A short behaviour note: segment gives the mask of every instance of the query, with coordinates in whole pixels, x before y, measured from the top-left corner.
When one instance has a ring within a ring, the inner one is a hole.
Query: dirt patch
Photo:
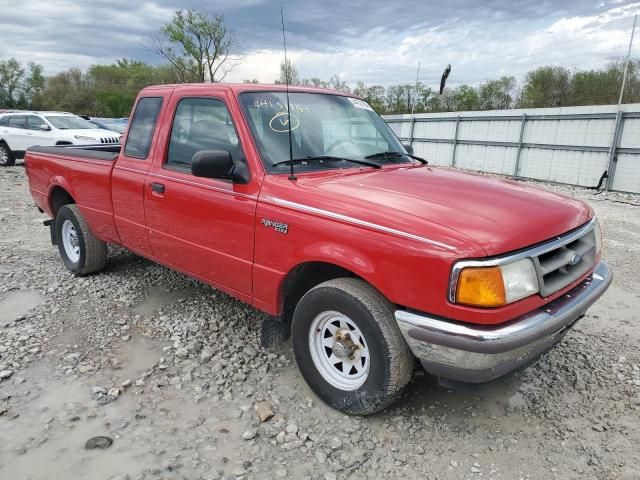
[[[16,290],[8,292],[3,298],[0,298],[0,327],[4,326],[22,317],[32,309],[38,306],[43,300],[42,296],[37,291],[31,290]]]

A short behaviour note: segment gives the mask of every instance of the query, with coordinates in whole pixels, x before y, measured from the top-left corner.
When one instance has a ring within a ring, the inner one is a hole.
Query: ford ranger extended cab
[[[107,261],[107,244],[119,245],[237,297],[290,326],[294,356],[305,379],[320,399],[348,414],[370,414],[388,406],[411,379],[415,358],[445,385],[483,383],[530,364],[557,343],[609,286],[613,275],[601,258],[601,231],[592,210],[581,201],[514,182],[429,165],[406,148],[367,103],[348,94],[320,89],[291,87],[288,100],[284,86],[201,84],[148,87],[139,94],[122,144],[91,147],[30,147],[25,160],[31,192],[38,207],[50,216],[51,235],[67,268],[80,276],[100,271]]]

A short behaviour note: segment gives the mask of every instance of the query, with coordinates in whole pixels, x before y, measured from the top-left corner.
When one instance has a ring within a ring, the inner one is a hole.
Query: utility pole
[[[418,82],[419,81],[420,67],[421,65],[419,61],[418,64],[418,65],[416,77],[416,84],[415,82],[416,90],[416,97],[412,103],[411,112],[412,117],[414,113],[414,109],[417,98]]]
[[[632,46],[635,31],[637,20],[637,13],[634,17],[634,21],[630,39],[625,65],[623,76],[618,105],[620,107],[622,100],[628,72],[628,68]]]
[[[609,162],[608,167],[605,173],[607,173],[607,182],[604,190],[608,192],[613,184],[617,162],[617,149],[619,146],[621,132],[621,128],[624,128],[624,120],[623,113],[620,107],[622,102],[628,71],[630,57],[637,21],[637,13],[634,17],[634,20],[626,59],[618,104],[616,119],[612,141],[609,151]]]

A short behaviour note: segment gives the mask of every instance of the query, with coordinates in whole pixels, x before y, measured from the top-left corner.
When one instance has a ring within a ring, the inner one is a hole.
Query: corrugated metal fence
[[[609,174],[602,186],[612,190],[640,193],[640,103],[620,106],[596,106],[473,112],[464,112],[384,116],[385,120],[400,138],[414,147],[415,154],[426,158],[434,164],[452,166],[459,168],[590,187],[597,185],[604,172]]]

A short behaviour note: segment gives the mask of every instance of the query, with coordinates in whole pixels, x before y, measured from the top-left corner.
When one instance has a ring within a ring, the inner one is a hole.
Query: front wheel
[[[301,373],[311,388],[323,401],[343,413],[359,415],[368,415],[384,409],[394,401],[411,378],[414,361],[413,356],[395,322],[392,305],[377,291],[363,280],[351,278],[341,278],[325,282],[311,289],[299,302],[293,315],[292,338],[295,357]]]
[[[0,167],[12,166],[15,162],[15,158],[12,152],[9,148],[5,143],[0,143]]]
[[[89,227],[76,204],[71,204],[60,207],[55,219],[55,233],[60,254],[65,265],[71,272],[80,275],[86,275],[103,269],[107,259],[107,248],[106,243],[98,239],[89,228]]]

